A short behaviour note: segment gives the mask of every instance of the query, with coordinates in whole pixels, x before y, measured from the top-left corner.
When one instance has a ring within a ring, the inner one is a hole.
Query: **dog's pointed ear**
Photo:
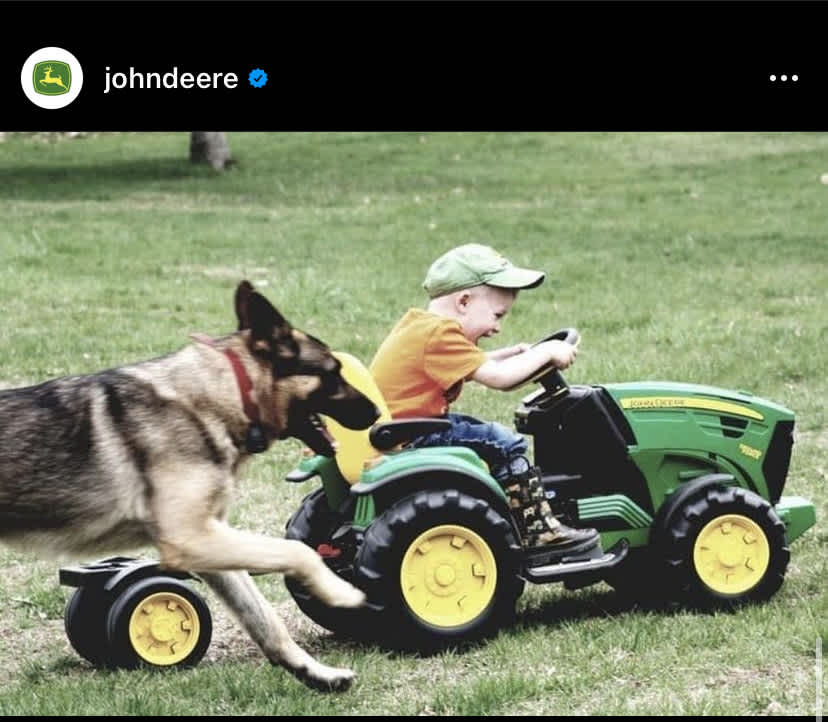
[[[250,329],[249,302],[250,296],[255,292],[251,282],[244,280],[239,283],[235,293],[234,300],[235,309],[238,321],[238,331]]]
[[[240,283],[236,290],[235,299],[236,311],[239,323],[239,330],[251,330],[250,347],[252,351],[266,352],[272,355],[275,351],[280,356],[285,355],[285,345],[293,349],[292,329],[291,325],[273,305],[262,295],[255,291],[252,285],[246,280]]]

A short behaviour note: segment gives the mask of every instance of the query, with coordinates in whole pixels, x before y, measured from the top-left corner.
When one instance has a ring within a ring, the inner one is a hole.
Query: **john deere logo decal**
[[[67,50],[57,47],[46,47],[36,51],[27,58],[21,70],[21,86],[28,100],[43,109],[57,109],[65,107],[74,101],[81,91],[83,84],[83,71],[76,57]]]
[[[50,96],[61,95],[69,92],[71,85],[71,69],[68,63],[55,60],[36,62],[33,74],[33,83],[35,92]]]

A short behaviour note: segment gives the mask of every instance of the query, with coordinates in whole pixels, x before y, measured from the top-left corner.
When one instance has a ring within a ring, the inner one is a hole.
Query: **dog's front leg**
[[[232,480],[219,476],[211,466],[205,466],[196,477],[192,469],[171,467],[164,476],[157,475],[154,480],[153,512],[156,531],[156,540],[163,567],[199,573],[242,570],[254,573],[282,573],[295,578],[323,602],[333,607],[358,607],[365,602],[365,594],[329,569],[317,552],[301,542],[234,529],[221,518],[224,509],[215,500],[232,485]]]
[[[298,541],[266,536],[232,528],[219,519],[208,519],[199,524],[198,520],[177,513],[174,518],[166,520],[164,535],[159,542],[162,566],[200,573],[218,571],[243,570],[255,573],[282,573],[295,578],[323,602],[333,607],[359,607],[366,601],[364,593],[331,571],[316,551]]]
[[[293,640],[284,624],[267,600],[263,596],[251,577],[245,572],[221,572],[199,573],[200,577],[209,585],[228,607],[235,617],[272,663],[281,665],[310,687],[326,691],[343,691],[351,685],[355,674],[350,669],[330,667],[319,662],[312,657]]]

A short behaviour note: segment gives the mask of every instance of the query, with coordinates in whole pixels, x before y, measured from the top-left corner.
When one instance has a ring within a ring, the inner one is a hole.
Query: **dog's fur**
[[[268,445],[280,437],[295,436],[317,445],[307,420],[315,412],[324,413],[353,428],[367,428],[378,418],[375,405],[343,380],[339,363],[323,343],[294,328],[245,280],[235,292],[238,331],[205,344],[204,339],[163,357],[89,375],[55,379],[36,386],[0,391],[0,541],[28,549],[78,556],[130,550],[150,543],[158,548],[162,568],[194,572],[213,589],[267,656],[316,689],[344,689],[351,683],[353,672],[321,664],[297,645],[247,572],[279,572],[294,576],[328,605],[358,607],[365,600],[362,593],[329,570],[315,551],[299,542],[236,530],[225,522],[237,474],[249,454],[245,441],[251,422],[244,409],[238,380],[224,349],[230,349],[240,359],[253,386],[249,396],[260,414],[258,424]]]

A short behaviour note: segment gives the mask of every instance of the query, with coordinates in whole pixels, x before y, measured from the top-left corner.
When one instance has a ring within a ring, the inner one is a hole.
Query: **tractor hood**
[[[657,382],[607,384],[605,388],[622,411],[636,439],[635,460],[649,478],[656,473],[664,478],[665,488],[694,472],[688,459],[695,457],[698,471],[729,473],[743,480],[742,484],[753,488],[774,504],[779,501],[787,474],[792,450],[795,415],[790,409],[746,392],[692,384]]]
[[[769,425],[780,420],[794,421],[794,412],[785,407],[752,394],[746,391],[736,391],[710,386],[672,382],[645,381],[641,382],[606,384],[605,388],[625,412],[636,411],[683,409],[717,412],[723,415],[744,419],[749,419]]]

